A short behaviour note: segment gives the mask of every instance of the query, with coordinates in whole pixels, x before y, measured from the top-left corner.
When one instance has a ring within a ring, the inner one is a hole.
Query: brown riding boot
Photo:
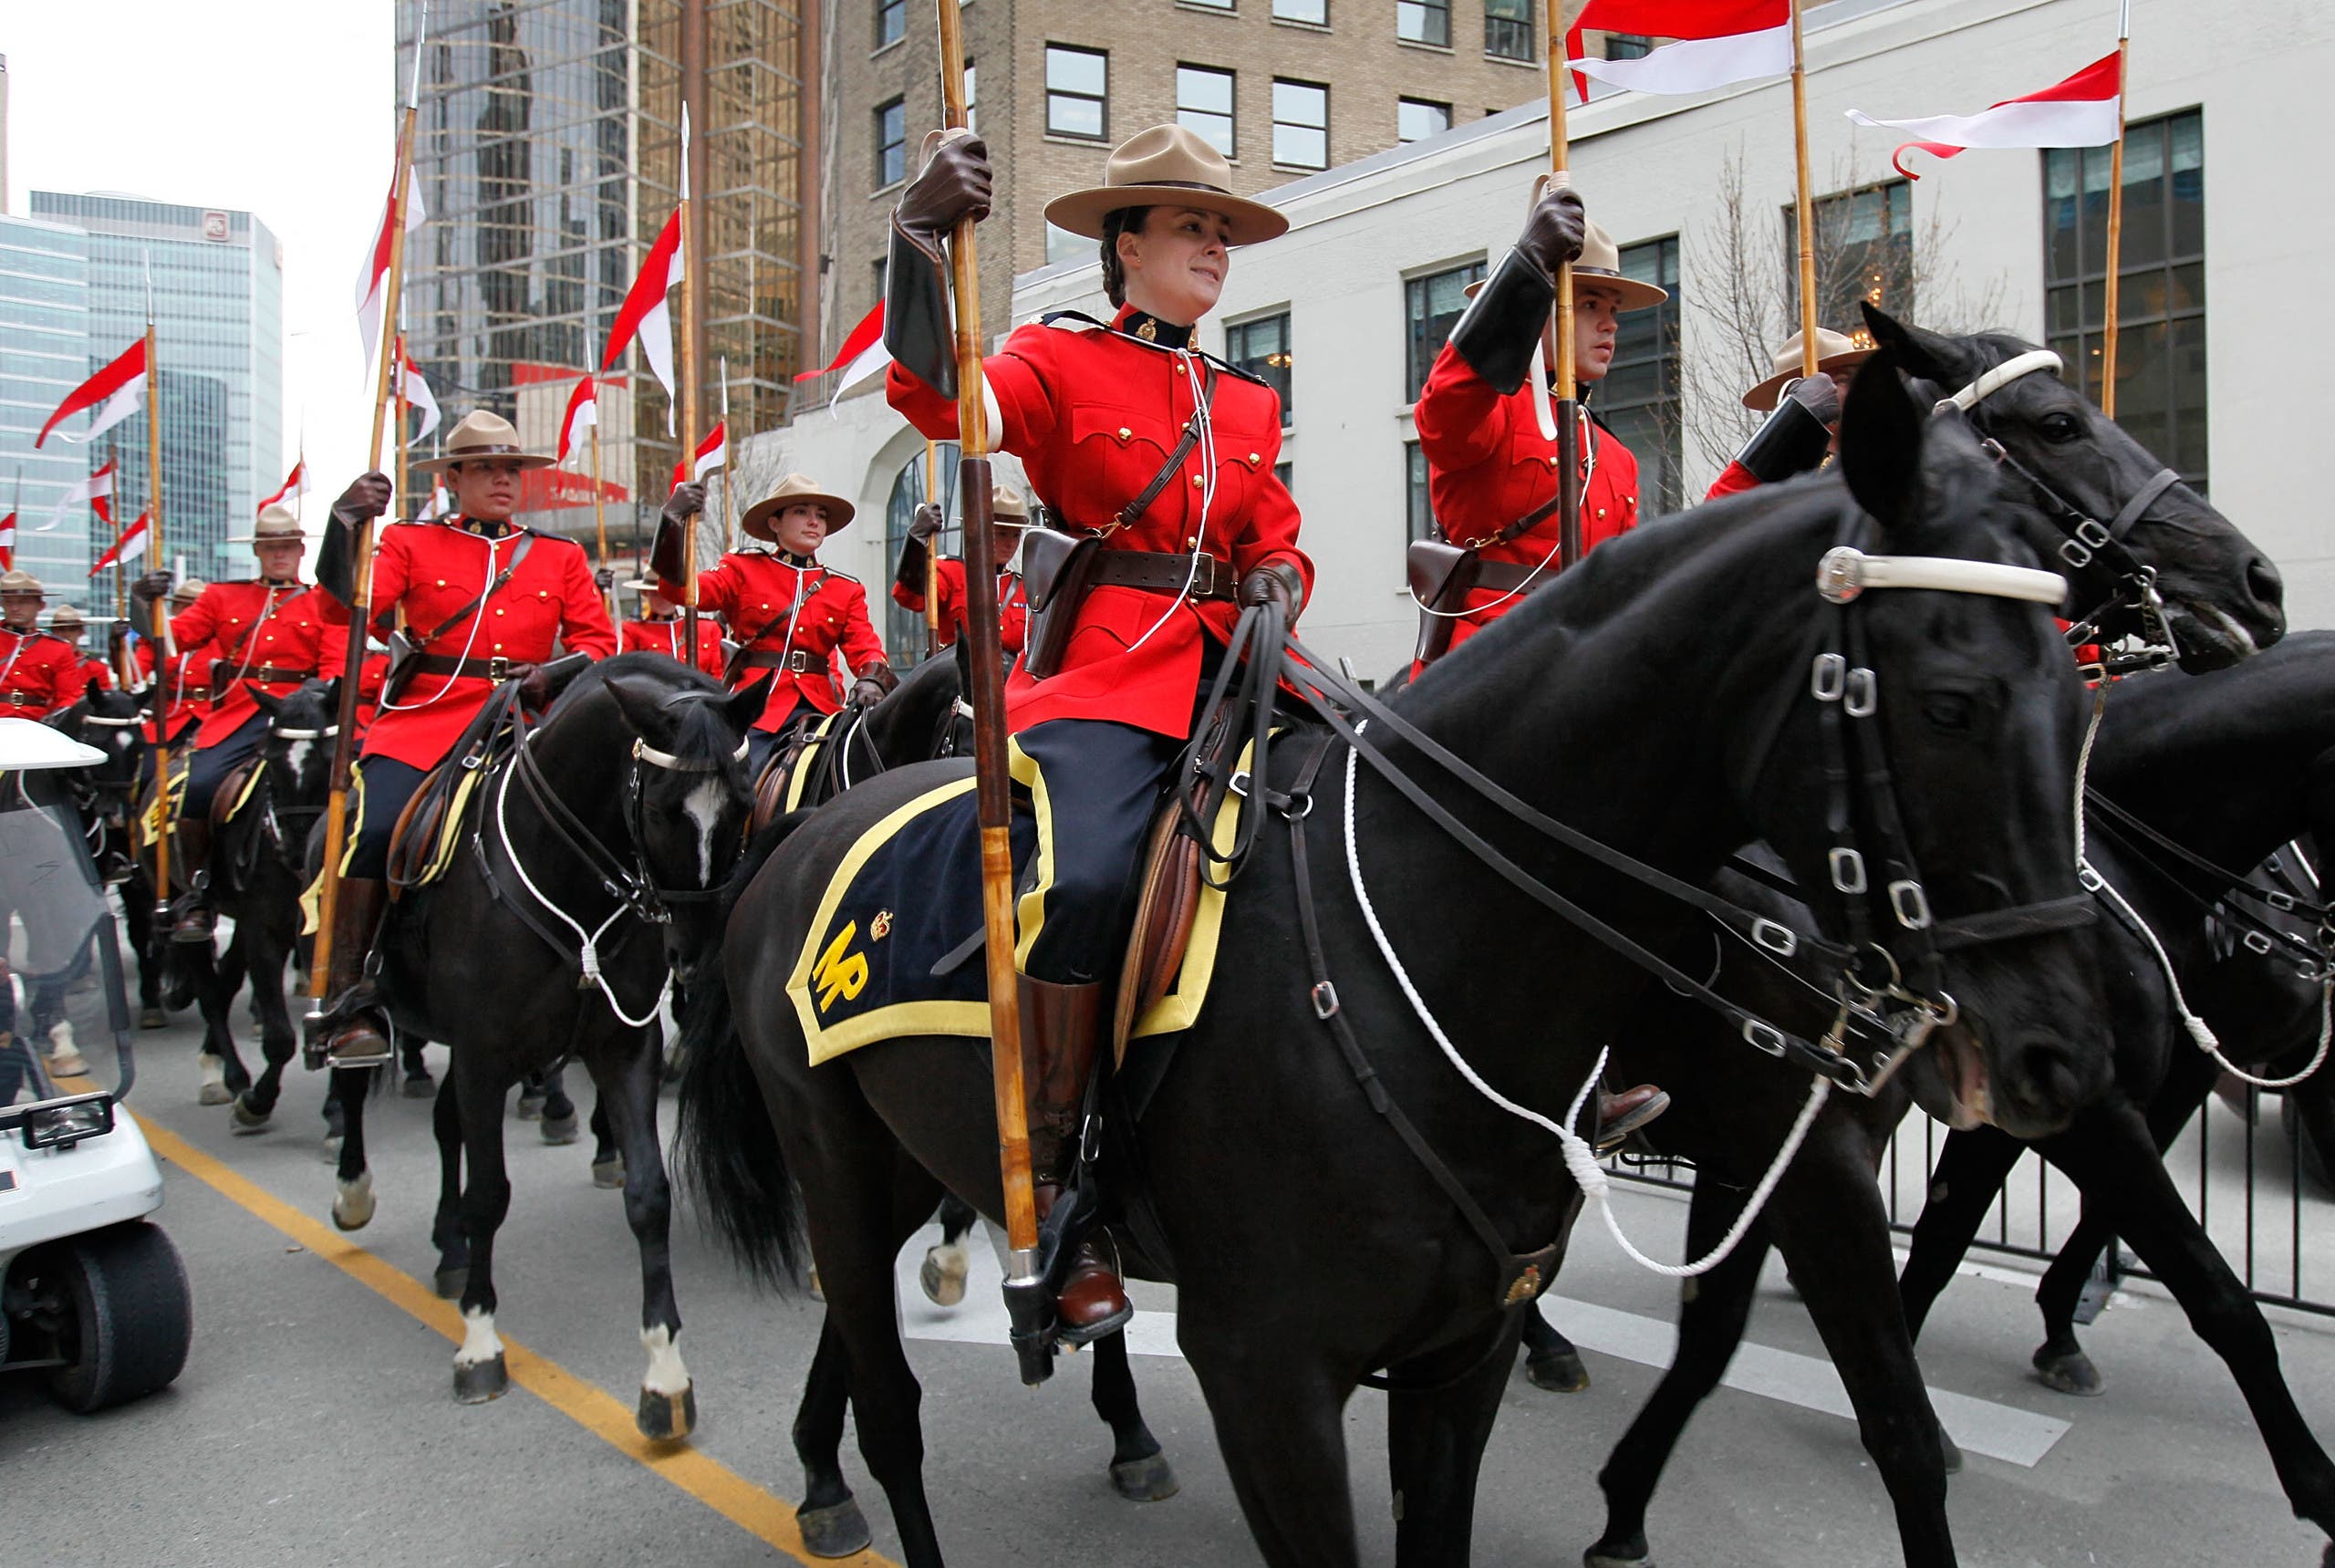
[[[1618,1148],[1633,1135],[1666,1111],[1670,1104],[1670,1096],[1656,1085],[1643,1085],[1608,1096],[1601,1087],[1597,1094],[1598,1124],[1594,1143],[1599,1153],[1606,1153]]]
[[[322,1053],[324,1064],[337,1068],[370,1067],[393,1060],[387,1023],[369,983],[364,980],[365,964],[385,906],[388,884],[381,879],[344,877],[340,883],[335,906],[327,992],[332,1001]]]
[[[181,817],[176,824],[176,854],[186,877],[187,888],[172,901],[173,924],[170,939],[175,943],[208,946],[213,936],[215,915],[210,901],[205,865],[210,847],[210,824],[206,816],[196,815]]]
[[[1042,1220],[1052,1209],[1074,1161],[1081,1104],[1106,1018],[1106,988],[1101,984],[1063,985],[1021,977],[1020,992],[1026,1091],[1031,1109],[1030,1145],[1038,1216]],[[1081,1345],[1119,1328],[1133,1315],[1119,1273],[1105,1253],[1106,1240],[1097,1235],[1082,1241],[1074,1251],[1056,1303],[1061,1335],[1065,1343]]]

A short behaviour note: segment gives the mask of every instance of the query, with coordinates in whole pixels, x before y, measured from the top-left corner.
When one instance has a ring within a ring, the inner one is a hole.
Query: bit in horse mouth
[[[1984,1047],[1967,1025],[1956,1025],[1940,1030],[1933,1036],[1934,1049],[1941,1054],[1940,1069],[1949,1097],[1948,1115],[1942,1117],[1953,1130],[1967,1131],[1993,1122],[1990,1085]]]

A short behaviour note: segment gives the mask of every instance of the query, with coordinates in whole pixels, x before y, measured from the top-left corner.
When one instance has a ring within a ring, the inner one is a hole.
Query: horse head
[[[768,700],[769,677],[728,693],[713,680],[669,659],[622,655],[605,668],[596,689],[606,691],[628,735],[631,766],[624,817],[640,874],[669,913],[666,940],[674,969],[686,980],[700,959],[719,942],[719,893],[742,849],[752,799],[745,765],[745,741]],[[562,714],[586,699],[596,684],[581,680],[555,711]]]
[[[2029,512],[2023,528],[2074,586],[2070,612],[2083,619],[2098,615],[2101,633],[2112,638],[2144,629],[2137,588],[2124,579],[2150,570],[2182,668],[2196,672],[2226,666],[2276,641],[2285,629],[2282,579],[2266,556],[2229,521],[2058,374],[2019,374],[1980,391],[1982,376],[2039,349],[2010,334],[1946,336],[1903,324],[1866,303],[1864,316],[1875,342],[1890,348],[1924,403],[1943,408],[1960,392],[1968,422],[2018,482],[2005,487],[2005,500]]]
[[[952,657],[927,659],[913,668],[889,694],[866,711],[866,737],[887,767],[946,756],[971,754],[970,719],[960,715],[960,701],[968,686],[962,670],[961,639]]]

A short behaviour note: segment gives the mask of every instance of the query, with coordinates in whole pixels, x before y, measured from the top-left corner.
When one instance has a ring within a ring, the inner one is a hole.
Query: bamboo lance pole
[[[924,617],[927,631],[926,658],[936,655],[939,646],[939,537],[938,534],[927,545],[924,592]],[[940,504],[938,480],[937,441],[928,439],[925,443],[925,495],[928,502],[937,506]]]
[[[1004,1292],[1023,1382],[1033,1386],[1051,1375],[1050,1303],[1039,1272],[1038,1229],[1032,1169],[1015,952],[1007,743],[1003,706],[1003,676],[989,514],[991,503],[975,225],[970,216],[958,224],[951,244],[960,457],[959,487],[964,530],[970,700],[974,710],[977,815],[981,847],[994,1096],[1010,1258]],[[942,90],[946,126],[963,129],[967,120],[963,39],[959,0],[938,0]]]
[[[1556,274],[1551,353],[1555,381],[1560,496],[1560,570],[1571,566],[1581,558],[1584,549],[1582,526],[1581,429],[1575,344],[1576,333],[1572,265],[1562,262]],[[1552,2],[1547,5],[1549,34],[1546,49],[1551,156],[1549,186],[1570,187],[1563,7]],[[1535,400],[1544,394],[1536,387]]]
[[[1801,0],[1790,0],[1792,58],[1790,78],[1794,119],[1796,180],[1796,213],[1802,377],[1812,377],[1818,369],[1817,311],[1813,210],[1808,133]]]
[[[167,559],[163,545],[163,483],[161,469],[161,406],[156,331],[153,316],[150,269],[148,280],[148,316],[145,338],[150,507],[146,547],[150,561],[159,568]],[[171,862],[172,823],[171,796],[166,759],[158,771],[156,865],[156,929],[168,940],[168,911],[171,898]],[[175,653],[167,595],[152,601],[153,633],[158,653],[158,666],[162,665]],[[118,576],[123,567],[117,556]]]
[[[734,504],[734,453],[737,436],[729,428],[731,415],[730,385],[725,354],[720,360],[721,385],[721,425],[723,431],[722,454],[722,551],[726,554],[732,548],[735,536],[734,528],[737,509]]]
[[[680,228],[682,246],[680,379],[682,409],[680,448],[684,478],[692,478],[700,411],[699,369],[696,359],[697,321],[700,302],[699,284],[703,275],[703,247],[692,227],[692,201],[690,177],[691,107],[686,96],[681,104]],[[693,514],[684,526],[685,639],[692,652],[697,646],[699,617],[697,578],[696,517]]]
[[[370,594],[372,524],[369,519],[356,527],[350,552],[351,581],[345,673],[342,682],[327,804],[318,920],[311,961],[309,1023],[320,1023],[329,987],[335,921],[341,879],[340,866],[347,846],[348,796],[355,750],[358,690],[371,618]],[[387,217],[390,238],[381,313],[381,335],[376,346],[377,377],[368,447],[368,472],[379,472],[391,393],[390,362],[395,347],[405,252],[405,213],[418,111],[420,42],[417,35],[414,80],[400,128]]]
[[[2121,280],[2121,262],[2127,99],[2130,0],[2126,0],[2121,10],[2117,70],[2118,87],[2118,130],[2111,158],[2110,194],[2105,262],[2104,314],[2099,407],[2112,421],[2116,413]]]

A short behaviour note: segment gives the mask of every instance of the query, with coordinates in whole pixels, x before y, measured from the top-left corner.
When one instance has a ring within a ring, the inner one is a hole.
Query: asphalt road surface
[[[533,1124],[509,1123],[514,1203],[498,1253],[501,1314],[517,1386],[494,1404],[464,1407],[451,1398],[452,1309],[431,1299],[428,1225],[437,1181],[427,1102],[381,1097],[368,1122],[380,1211],[368,1230],[343,1239],[330,1229],[331,1169],[320,1160],[322,1077],[294,1070],[273,1130],[235,1137],[225,1110],[196,1105],[195,1029],[183,1019],[140,1036],[137,1110],[166,1159],[165,1224],[192,1278],[197,1331],[186,1372],[169,1391],[93,1418],[62,1414],[30,1379],[0,1380],[0,1485],[9,1563],[208,1564],[808,1563],[791,1525],[800,1480],[787,1432],[820,1320],[815,1303],[756,1295],[706,1241],[685,1206],[675,1221],[675,1269],[701,1419],[690,1444],[661,1453],[631,1436],[630,1411],[642,1371],[637,1258],[617,1194],[590,1185],[588,1145],[545,1147]],[[1971,1456],[1949,1503],[1962,1563],[1980,1568],[2109,1564],[2317,1565],[2322,1538],[2292,1517],[2227,1373],[2153,1286],[2124,1292],[2086,1337],[2110,1384],[2104,1397],[2077,1401],[2046,1391],[2027,1370],[2037,1331],[2028,1276],[1992,1265],[1960,1279],[1932,1317],[1923,1350],[1945,1420]],[[903,1255],[904,1315],[923,1393],[928,1486],[952,1565],[1006,1568],[1067,1560],[1098,1568],[1256,1563],[1190,1371],[1173,1353],[1172,1292],[1139,1289],[1135,1368],[1149,1421],[1181,1476],[1181,1494],[1159,1504],[1120,1501],[1106,1482],[1107,1436],[1086,1405],[1087,1367],[1074,1357],[1041,1392],[1018,1386],[986,1257],[963,1307],[944,1314],[915,1292],[921,1241]],[[1897,1564],[1894,1521],[1809,1324],[1773,1264],[1744,1355],[1687,1435],[1652,1512],[1650,1540],[1664,1568]],[[1594,1386],[1567,1397],[1513,1381],[1484,1467],[1474,1554],[1478,1564],[1569,1564],[1601,1532],[1595,1470],[1658,1376],[1676,1286],[1629,1266],[1599,1230],[1584,1225],[1559,1287],[1555,1320],[1583,1345]],[[1346,1415],[1366,1563],[1392,1562],[1381,1396],[1361,1393]],[[2281,1355],[2303,1409],[2324,1422],[2335,1407],[2335,1323],[2273,1312]],[[1633,1189],[1621,1201],[1634,1239],[1655,1256],[1676,1255],[1685,1207],[1673,1196]],[[863,1568],[895,1561],[890,1519],[847,1440],[846,1466],[877,1534]]]

